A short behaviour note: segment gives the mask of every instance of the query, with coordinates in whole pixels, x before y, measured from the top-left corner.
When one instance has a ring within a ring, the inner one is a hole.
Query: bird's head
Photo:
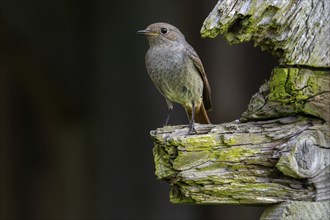
[[[177,28],[170,24],[161,22],[159,23],[154,23],[148,26],[146,29],[137,31],[138,34],[141,34],[146,36],[151,46],[158,44],[165,43],[176,42],[180,42],[185,41],[184,35]]]

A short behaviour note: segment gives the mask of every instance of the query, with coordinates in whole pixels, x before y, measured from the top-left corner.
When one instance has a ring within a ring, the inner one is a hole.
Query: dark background
[[[238,119],[247,106],[251,97],[268,77],[276,61],[270,54],[253,47],[253,43],[229,46],[221,36],[214,39],[201,39],[199,32],[204,20],[215,5],[216,1],[195,1],[0,1],[0,113],[1,118],[0,177],[0,218],[5,219],[160,219],[168,220],[231,219],[258,219],[264,208],[223,205],[203,206],[199,205],[175,204],[169,203],[169,185],[156,179],[152,151],[153,144],[149,135],[149,131],[163,125],[167,112],[165,100],[158,92],[148,77],[144,62],[144,56],[148,48],[148,41],[142,36],[136,35],[136,31],[144,28],[151,23],[162,21],[176,25],[185,35],[187,40],[195,49],[203,62],[212,89],[213,109],[209,117],[214,124]],[[171,124],[187,124],[187,119],[182,107],[176,105],[171,120]]]

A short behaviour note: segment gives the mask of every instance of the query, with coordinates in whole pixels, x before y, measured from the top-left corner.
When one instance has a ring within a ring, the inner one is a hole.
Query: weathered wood
[[[247,109],[243,114],[241,119],[244,121],[251,120],[264,120],[270,118],[282,117],[286,115],[302,114],[320,118],[328,123],[330,120],[330,78],[329,71],[314,70],[303,68],[275,68],[271,76],[270,80],[263,84],[260,88],[258,93],[253,96]]]
[[[288,220],[295,220],[299,219],[304,220],[324,220],[329,219],[330,213],[330,204],[329,200],[324,202],[285,202],[280,204],[274,205],[267,209],[262,215],[260,220],[271,220],[275,219]]]
[[[213,38],[220,34],[224,36],[229,43],[234,44],[252,40],[263,49],[269,51],[280,58],[280,63],[285,64],[304,65],[322,67],[330,67],[329,53],[330,43],[330,1],[326,0],[270,0],[266,1],[262,0],[252,0],[248,1],[238,0],[220,0],[204,22],[201,32],[203,37],[209,37]]]
[[[198,125],[196,129],[202,134],[196,135],[187,135],[187,128],[182,126],[159,128],[151,134],[155,141],[154,155],[156,166],[156,174],[158,178],[169,182],[172,186],[171,197],[171,202],[177,203],[188,202],[203,204],[216,204],[220,203],[233,204],[266,204],[292,200],[303,201],[316,201],[329,199],[329,191],[325,190],[323,186],[329,186],[328,173],[330,163],[329,134],[316,132],[316,128],[324,125],[320,120],[301,117],[288,117],[269,121],[251,122],[244,123],[234,122],[217,125]],[[303,154],[307,150],[308,146],[308,154]],[[306,157],[302,159],[302,154]]]
[[[281,66],[273,69],[270,79],[261,86],[258,93],[253,96],[247,109],[238,121],[216,125],[196,125],[197,135],[187,135],[187,126],[164,127],[150,132],[155,143],[154,152],[157,178],[168,182],[171,186],[170,200],[175,203],[220,204],[282,204],[268,208],[263,215],[262,219],[305,219],[315,219],[329,214],[330,186],[330,89],[329,57],[330,53],[329,23],[330,1],[324,0],[281,0],[252,0],[248,1],[236,0],[220,0],[205,21],[201,31],[202,37],[214,37],[222,33],[230,44],[252,40],[263,49],[268,50],[279,57]],[[305,213],[297,209],[319,210],[319,213]]]

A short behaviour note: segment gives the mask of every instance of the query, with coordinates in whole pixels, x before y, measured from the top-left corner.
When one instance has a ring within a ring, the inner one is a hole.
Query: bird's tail
[[[209,119],[208,115],[203,102],[202,103],[199,109],[200,110],[196,110],[194,120],[195,118],[195,122],[203,124],[209,124],[211,123]],[[186,112],[188,116],[189,120],[191,120],[191,116],[192,114],[191,110],[187,110],[186,108]]]

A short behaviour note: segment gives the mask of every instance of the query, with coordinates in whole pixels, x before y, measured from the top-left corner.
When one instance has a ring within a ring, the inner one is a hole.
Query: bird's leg
[[[196,131],[194,126],[195,122],[194,117],[195,119],[195,104],[196,103],[192,102],[192,113],[190,122],[189,127],[189,132],[187,133],[192,134],[197,133],[197,131]]]
[[[173,106],[172,102],[166,99],[167,104],[168,108],[168,113],[164,126],[167,126],[171,115],[172,109],[173,111]]]
[[[164,126],[167,126],[171,115],[171,113],[173,109],[173,107],[169,108],[168,109],[168,113]]]

